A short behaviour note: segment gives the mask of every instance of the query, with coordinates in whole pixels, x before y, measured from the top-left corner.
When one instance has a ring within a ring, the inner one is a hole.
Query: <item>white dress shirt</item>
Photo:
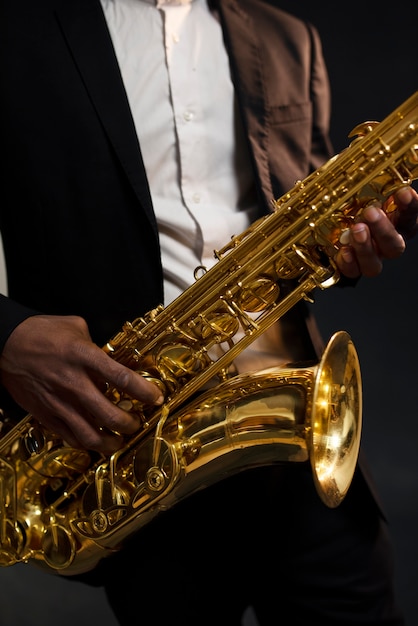
[[[223,43],[221,27],[215,15],[209,11],[206,0],[101,0],[120,67],[141,147],[160,235],[164,276],[165,306],[193,282],[193,271],[198,266],[211,267],[215,261],[213,251],[222,248],[233,236],[242,233],[255,218],[256,210],[253,176],[234,96],[227,55]],[[277,324],[253,343],[237,361],[240,370],[266,367],[288,359],[281,353],[280,328]]]

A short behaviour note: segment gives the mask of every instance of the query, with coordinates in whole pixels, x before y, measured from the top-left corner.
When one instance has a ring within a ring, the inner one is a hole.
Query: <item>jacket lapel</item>
[[[253,154],[259,180],[267,204],[267,208],[271,208],[269,203],[273,196],[270,174],[267,148],[268,134],[268,120],[266,107],[265,84],[266,79],[261,61],[261,55],[258,50],[259,46],[252,18],[245,10],[246,0],[210,0],[218,8],[224,33],[224,40],[230,55],[232,77],[243,119],[248,131],[250,140],[250,149]]]
[[[154,225],[155,220],[144,167],[132,116],[103,12],[99,0],[73,0],[59,3],[56,13],[65,38],[100,119],[118,158],[138,198]],[[250,139],[250,149],[253,153],[256,170],[266,203],[273,197],[267,151],[268,130],[265,94],[265,79],[252,19],[245,9],[246,0],[217,0],[225,41],[231,57],[231,72],[244,123],[247,127]]]
[[[57,18],[84,83],[107,135],[124,170],[142,206],[155,226],[155,220],[144,167],[135,129],[125,90],[104,15],[99,0],[72,0],[72,2],[62,2],[56,10]]]

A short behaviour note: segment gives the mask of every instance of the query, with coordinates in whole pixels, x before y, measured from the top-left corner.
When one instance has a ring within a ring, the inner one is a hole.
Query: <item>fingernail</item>
[[[354,240],[358,243],[365,243],[367,239],[367,231],[365,226],[361,224],[357,224],[352,227],[352,233]]]
[[[163,395],[160,395],[156,400],[154,403],[157,406],[161,406],[164,402],[165,399]]]
[[[351,229],[347,228],[343,230],[342,229],[339,240],[342,245],[346,245],[349,244],[350,240],[350,230]]]
[[[409,187],[401,187],[396,193],[396,199],[400,201],[401,203],[405,204],[409,204],[413,198],[413,193],[411,188]]]
[[[373,204],[367,207],[366,207],[363,214],[365,218],[366,218],[368,222],[374,223],[378,221],[382,218],[382,212],[379,210],[381,205],[380,206]]]

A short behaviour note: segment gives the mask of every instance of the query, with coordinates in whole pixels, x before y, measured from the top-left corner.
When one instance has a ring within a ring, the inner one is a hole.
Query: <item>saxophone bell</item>
[[[362,426],[362,394],[360,365],[354,345],[347,333],[340,331],[333,336],[327,346],[321,361],[315,370],[315,383],[314,387],[308,439],[308,446],[315,484],[319,495],[326,505],[333,508],[339,505],[347,493],[353,477],[358,457]]]
[[[351,483],[358,457],[362,424],[362,395],[360,366],[357,353],[349,334],[341,330],[331,337],[318,364],[296,363],[238,375],[208,391],[174,415],[163,430],[165,441],[172,446],[181,445],[183,450],[195,450],[195,458],[189,457],[183,468],[183,483],[189,493],[231,474],[256,466],[310,461],[316,489],[323,502],[330,508],[336,508],[345,497]]]

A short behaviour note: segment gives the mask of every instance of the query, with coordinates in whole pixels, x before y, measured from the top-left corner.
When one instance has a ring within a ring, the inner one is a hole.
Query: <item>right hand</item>
[[[81,317],[36,315],[28,318],[17,326],[8,338],[0,359],[1,382],[16,402],[46,428],[59,436],[73,447],[84,448],[110,454],[117,450],[122,444],[122,435],[134,434],[141,426],[135,417],[119,408],[103,394],[107,383],[148,405],[160,405],[163,400],[159,389],[138,374],[114,360],[92,342],[86,322]]]
[[[359,220],[351,226],[349,244],[342,247],[334,258],[342,274],[350,278],[358,278],[362,275],[370,277],[378,276],[382,271],[384,259],[395,259],[401,256],[406,248],[406,240],[418,235],[418,193],[411,187],[402,187],[379,208],[370,206],[365,208]],[[397,208],[387,213],[387,208],[391,205]]]

